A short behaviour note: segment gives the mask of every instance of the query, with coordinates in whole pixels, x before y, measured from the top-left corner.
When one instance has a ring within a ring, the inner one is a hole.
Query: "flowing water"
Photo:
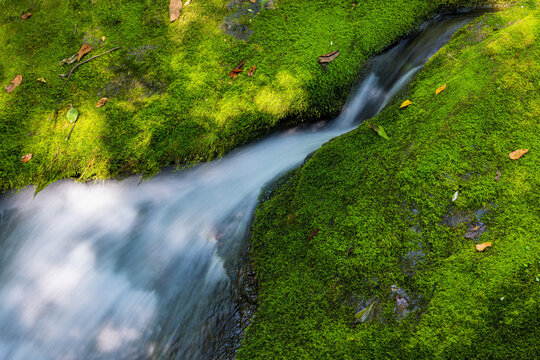
[[[35,197],[31,188],[12,196],[5,195],[0,198],[0,360],[143,359],[198,359],[230,356],[219,350],[231,346],[230,329],[238,303],[234,295],[234,272],[242,266],[246,234],[261,188],[303,161],[305,157],[330,139],[351,129],[361,121],[374,115],[406,84],[428,58],[443,45],[456,30],[477,15],[469,13],[444,17],[425,25],[416,36],[402,41],[371,61],[370,70],[337,119],[327,125],[287,131],[240,149],[219,160],[176,173],[167,171],[149,181],[140,183],[138,178],[94,184],[81,184],[68,180],[54,183]]]

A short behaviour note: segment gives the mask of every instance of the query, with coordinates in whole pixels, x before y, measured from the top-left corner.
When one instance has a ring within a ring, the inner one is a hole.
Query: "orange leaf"
[[[514,160],[516,160],[518,159],[528,152],[528,149],[519,149],[509,154],[509,157]]]
[[[85,55],[91,51],[92,49],[92,48],[91,44],[83,44],[79,51],[77,52],[78,56],[77,61],[80,61],[84,55]]]
[[[102,107],[108,100],[108,98],[104,97],[100,99],[97,104],[96,108]]]
[[[180,15],[180,11],[181,11],[183,5],[181,0],[170,0],[170,5],[169,9],[170,17],[170,21],[171,23],[178,19]]]
[[[491,247],[492,245],[492,243],[490,242],[485,242],[487,243],[477,244],[476,246],[476,250],[480,252],[483,252],[487,247]]]
[[[22,163],[26,163],[30,161],[32,159],[33,155],[34,154],[30,153],[21,157],[21,161]]]
[[[256,70],[256,66],[254,65],[255,66],[251,66],[248,72],[248,76],[251,77],[253,76]]]
[[[16,75],[16,77],[12,80],[10,85],[5,87],[5,88],[8,93],[10,93],[21,84],[22,80],[23,79],[21,75]]]
[[[240,72],[244,72],[243,71],[242,69],[235,69],[233,70],[229,73],[229,74],[232,79],[234,79]]]
[[[409,100],[407,100],[403,102],[399,108],[400,109],[405,108],[412,104],[413,103]]]
[[[22,19],[24,20],[29,18],[29,16],[30,18],[32,14],[30,13],[26,13],[22,15],[21,18]]]
[[[447,85],[445,84],[440,87],[436,89],[436,95],[440,94],[441,92],[445,90]]]

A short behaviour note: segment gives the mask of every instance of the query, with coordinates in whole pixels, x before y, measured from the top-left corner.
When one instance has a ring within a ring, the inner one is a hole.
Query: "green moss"
[[[4,0],[0,9],[0,81],[4,86],[19,73],[23,76],[23,84],[11,94],[3,92],[0,97],[0,192],[33,184],[40,188],[57,179],[71,177],[83,180],[136,174],[153,175],[169,164],[185,164],[213,159],[282,125],[332,116],[338,112],[365,59],[410,31],[425,17],[440,8],[507,1],[388,0],[382,1],[363,1],[353,6],[353,1],[276,1],[276,10],[262,10],[256,17],[244,19],[254,33],[247,42],[236,40],[221,30],[222,21],[234,12],[224,0],[196,1],[184,7],[179,20],[169,24],[167,3],[148,0],[93,1],[59,1]],[[121,50],[101,57],[78,68],[62,91],[65,79],[58,76],[71,68],[58,66],[59,61],[74,54],[84,42],[92,42],[94,49],[86,58],[120,45]],[[81,110],[81,117],[69,142],[64,141],[70,129],[64,114],[71,104]],[[228,74],[242,59],[248,59],[244,69],[256,64],[258,70],[251,79],[244,73],[232,82]],[[326,72],[316,62],[317,56],[336,49],[342,53]],[[103,95],[110,99],[104,107],[96,109],[95,104]],[[19,157],[32,152],[35,157],[27,164],[22,164]],[[19,17],[27,11],[33,15],[25,21]],[[508,79],[508,83],[518,83],[520,79]],[[36,78],[45,78],[47,83],[39,83]]]
[[[390,138],[387,142],[365,124],[354,131],[326,144],[258,208],[253,229],[252,255],[259,282],[259,307],[238,355],[239,359],[279,358],[344,359],[370,358],[429,359],[530,359],[540,351],[539,313],[540,289],[540,215],[539,211],[540,163],[535,149],[540,146],[538,117],[540,60],[540,1],[526,1],[503,12],[483,16],[457,33],[451,42],[434,55],[407,91],[371,122],[383,126]],[[393,283],[407,291],[418,308],[405,318],[396,317],[390,287]],[[479,216],[488,229],[477,242],[491,242],[492,246],[483,252],[476,252],[475,242],[463,235]],[[369,298],[378,300],[378,319],[354,326],[354,314]],[[426,254],[413,276],[407,275],[405,259],[410,252],[420,250]],[[528,148],[530,152],[518,160],[511,160],[507,154],[519,148]],[[401,111],[397,107],[406,98],[414,104]],[[447,89],[437,96],[435,89],[446,83]],[[451,198],[457,190],[460,195],[454,203]],[[494,181],[497,171],[501,172],[500,182]]]

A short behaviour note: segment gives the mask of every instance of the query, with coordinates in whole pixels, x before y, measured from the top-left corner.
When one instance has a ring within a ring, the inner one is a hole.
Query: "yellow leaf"
[[[436,95],[440,94],[441,92],[445,90],[447,85],[445,84],[441,86],[442,87],[437,88],[436,93]]]
[[[509,154],[509,157],[514,160],[516,160],[518,159],[528,152],[528,149],[519,149]]]
[[[399,108],[400,109],[407,107],[413,103],[409,100],[407,100],[403,102]]]
[[[39,81],[43,83],[46,83],[46,80],[43,78],[38,78],[37,81]]]
[[[491,247],[492,245],[492,243],[490,242],[485,242],[487,243],[477,244],[476,246],[476,250],[480,252],[483,252],[487,247]]]

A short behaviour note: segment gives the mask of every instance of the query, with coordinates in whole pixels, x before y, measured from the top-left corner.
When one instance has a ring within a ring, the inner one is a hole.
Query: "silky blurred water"
[[[215,350],[224,339],[237,304],[230,275],[241,263],[244,242],[260,189],[288,170],[299,165],[305,157],[330,139],[350,130],[360,122],[378,113],[457,29],[478,14],[472,13],[445,17],[425,25],[415,37],[404,40],[371,61],[371,70],[351,96],[341,115],[330,124],[293,129],[240,149],[219,160],[176,173],[167,171],[149,181],[140,183],[138,177],[96,184],[82,184],[67,180],[53,184],[35,196],[31,187],[12,196],[4,195],[0,198],[0,359],[12,360],[131,359],[188,359],[219,358]]]

